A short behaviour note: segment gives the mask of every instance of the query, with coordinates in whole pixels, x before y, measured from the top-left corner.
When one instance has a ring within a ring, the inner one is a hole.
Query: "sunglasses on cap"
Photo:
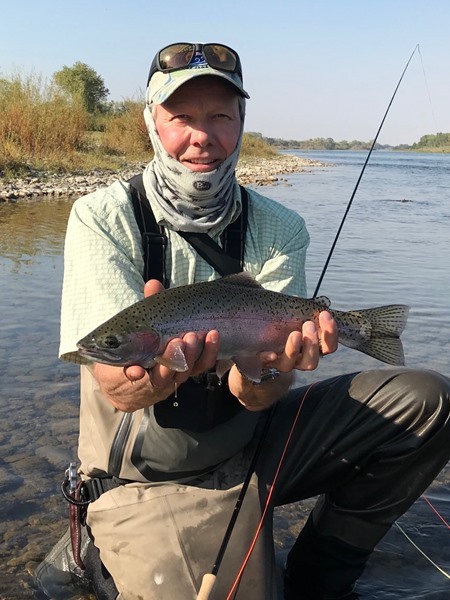
[[[236,73],[242,81],[242,70],[240,60],[238,54],[231,48],[222,44],[212,43],[200,44],[196,44],[180,42],[168,46],[159,51],[156,55],[151,66],[147,82],[147,87],[153,74],[159,71],[165,73],[184,69],[190,66],[195,67],[196,63],[200,64],[204,64],[203,60],[213,69],[230,73]]]

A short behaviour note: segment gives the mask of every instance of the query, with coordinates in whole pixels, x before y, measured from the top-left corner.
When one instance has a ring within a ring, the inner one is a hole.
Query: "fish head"
[[[145,368],[151,367],[155,363],[154,358],[160,353],[161,336],[155,329],[149,326],[135,323],[132,328],[127,326],[126,322],[121,323],[114,318],[94,330],[77,343],[78,353],[82,356],[92,361],[115,366],[122,366],[139,365]]]

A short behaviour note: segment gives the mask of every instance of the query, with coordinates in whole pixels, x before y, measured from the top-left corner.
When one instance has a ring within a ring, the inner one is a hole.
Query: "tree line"
[[[326,138],[320,137],[303,140],[287,140],[280,138],[265,137],[260,133],[252,131],[251,135],[262,139],[270,145],[282,150],[356,150],[369,150],[373,144],[373,140],[365,141],[355,140],[349,141],[345,140],[337,141],[330,137]],[[411,145],[406,144],[394,145],[375,143],[374,150],[394,150],[437,151],[450,151],[450,133],[439,133],[435,134],[428,134],[421,137],[420,141]]]
[[[130,101],[120,102],[107,101],[109,92],[102,77],[91,67],[85,63],[77,62],[70,67],[64,65],[61,70],[54,73],[52,83],[70,100],[80,102],[89,114],[114,114],[126,112],[129,108]],[[287,140],[280,138],[265,137],[260,133],[249,131],[249,135],[259,138],[271,146],[281,149],[330,150],[369,150],[372,145],[373,141],[347,140],[336,141],[330,137],[325,138],[321,137],[312,138],[305,140]],[[428,134],[421,137],[420,141],[411,145],[405,144],[394,146],[387,144],[375,144],[374,150],[392,149],[399,150],[450,150],[450,133],[440,133],[434,134]],[[8,80],[0,78],[0,91],[8,85]]]
[[[53,74],[53,82],[69,99],[81,101],[88,113],[125,113],[128,107],[128,102],[107,102],[109,92],[102,77],[90,66],[81,62],[76,62],[71,67],[65,66]],[[344,140],[336,141],[330,137],[325,138],[321,137],[312,138],[305,140],[287,140],[280,138],[265,137],[260,133],[251,132],[250,135],[260,138],[271,146],[281,149],[330,150],[369,150],[374,140],[365,141],[357,140]],[[403,144],[395,146],[387,144],[375,144],[374,150],[392,149],[403,150],[450,149],[450,133],[439,133],[423,135],[419,141],[411,145]],[[0,80],[0,84],[5,84],[5,80]]]
[[[434,135],[429,134],[421,137],[419,142],[413,144],[411,148],[415,150],[426,149],[450,149],[450,133],[444,133],[440,132]]]

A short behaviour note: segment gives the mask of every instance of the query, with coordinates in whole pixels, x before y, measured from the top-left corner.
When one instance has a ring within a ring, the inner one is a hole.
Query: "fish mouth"
[[[91,348],[84,346],[80,344],[77,344],[79,354],[85,358],[89,358],[98,362],[104,362],[108,364],[117,364],[123,362],[121,357],[114,353],[105,349]]]

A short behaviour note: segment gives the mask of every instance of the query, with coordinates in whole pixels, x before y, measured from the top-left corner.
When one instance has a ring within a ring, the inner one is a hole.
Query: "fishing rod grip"
[[[212,600],[210,596],[211,592],[212,592],[215,585],[216,580],[216,576],[210,573],[208,573],[203,576],[201,587],[197,596],[197,600]]]

